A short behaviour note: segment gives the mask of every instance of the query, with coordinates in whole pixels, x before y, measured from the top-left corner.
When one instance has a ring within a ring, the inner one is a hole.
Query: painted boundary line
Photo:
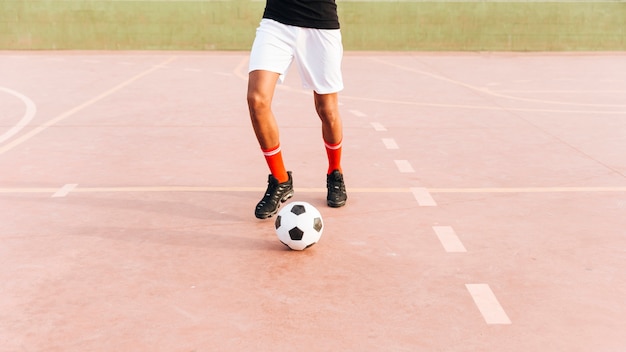
[[[455,85],[470,89],[479,93],[489,95],[494,97],[527,102],[549,104],[561,106],[571,106],[601,108],[610,108],[621,109],[626,108],[626,105],[618,104],[592,104],[563,101],[554,101],[542,99],[535,99],[508,95],[492,91],[463,82],[429,72],[413,68],[414,67],[407,67],[377,58],[373,58],[373,60],[400,70],[411,72],[449,83]],[[509,111],[534,111],[570,113],[583,113],[606,114],[617,114],[621,115],[626,114],[625,110],[607,111],[563,110],[551,109],[516,108],[512,107],[505,109]],[[414,104],[418,104],[426,106],[439,106],[444,104],[423,103],[411,102]],[[475,109],[477,106],[454,105],[454,107]],[[485,109],[502,109],[502,107],[496,106],[483,107]],[[357,97],[343,97],[345,98],[360,99]]]
[[[172,56],[160,63],[152,66],[151,68],[139,73],[119,84],[96,96],[76,106],[49,120],[1,147],[0,148],[0,155],[29,140],[48,128],[64,120],[82,110],[88,107],[113,94],[143,77],[163,67],[174,60],[177,56]]]
[[[411,191],[414,197],[420,206],[436,206],[437,204],[430,194],[426,188],[411,188]]]
[[[66,184],[60,189],[51,196],[56,198],[60,197],[64,197],[66,196],[79,185],[77,184]]]
[[[626,192],[626,186],[622,187],[612,187],[608,186],[606,187],[531,187],[509,188],[432,188],[428,189],[430,193],[556,193],[579,192]]]
[[[348,192],[359,193],[417,193],[426,192],[430,194],[435,193],[450,193],[454,194],[469,193],[578,193],[589,192],[593,193],[612,192],[626,192],[626,186],[622,187],[618,186],[614,187],[608,186],[606,187],[536,187],[504,188],[388,188],[348,188]],[[264,191],[266,188],[256,187],[230,187],[226,186],[219,187],[197,186],[126,186],[104,187],[78,187],[71,190],[72,193],[126,192],[253,192]],[[45,187],[0,187],[0,194],[41,193],[56,193],[60,188]],[[296,187],[297,192],[311,193],[326,192],[326,188],[318,188]]]
[[[26,96],[18,92],[5,87],[0,86],[0,90],[10,94],[18,98],[25,104],[26,110],[23,116],[17,124],[0,136],[0,143],[2,143],[10,138],[24,128],[33,119],[36,114],[37,110],[36,104],[30,99]]]
[[[387,131],[386,127],[380,123],[376,122],[372,122],[371,125],[374,129],[374,130],[378,132],[382,132]]]
[[[490,287],[486,284],[466,284],[466,287],[487,324],[511,324],[511,321],[497,299]]]
[[[462,253],[467,252],[465,247],[457,235],[452,227],[448,226],[433,226],[433,229],[443,246],[446,252],[451,253]]]
[[[399,149],[399,147],[396,141],[392,138],[383,138],[382,141],[386,148],[387,149]]]
[[[394,162],[400,173],[414,173],[415,171],[414,169],[408,160],[394,160]]]

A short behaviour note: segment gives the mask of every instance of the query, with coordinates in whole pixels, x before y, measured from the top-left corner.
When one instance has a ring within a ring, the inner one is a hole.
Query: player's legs
[[[343,53],[343,49],[341,41],[341,34],[339,30],[328,30],[304,29],[296,53],[296,60],[304,86],[314,89],[314,100],[316,111],[322,123],[322,134],[328,159],[327,182],[327,204],[332,207],[340,207],[346,204],[347,197],[341,165],[343,134],[343,128],[338,106],[338,92],[343,89],[343,82],[341,70],[341,64]]]
[[[314,91],[314,100],[316,111],[322,122],[322,135],[325,142],[334,145],[340,143],[343,137],[342,121],[339,113],[338,102],[338,93],[320,94]]]
[[[262,219],[270,217],[276,213],[281,203],[292,197],[294,193],[291,172],[287,172],[283,163],[280,145],[278,125],[271,109],[271,105],[275,88],[279,74],[274,72],[261,70],[253,70],[249,74],[247,98],[251,121],[255,134],[260,145],[271,173],[268,177],[268,187],[263,197],[255,209],[255,217]]]
[[[322,123],[322,134],[328,157],[328,169],[327,174],[331,174],[335,170],[342,171],[341,166],[341,147],[343,136],[342,121],[339,113],[337,93],[321,94],[314,92],[314,99],[316,111]]]
[[[257,31],[250,56],[249,75],[247,99],[251,121],[257,139],[270,170],[267,189],[264,195],[255,208],[255,217],[262,219],[270,217],[277,213],[281,203],[292,197],[294,193],[291,172],[287,172],[283,162],[277,122],[271,109],[276,84],[284,75],[293,59],[293,52],[291,45],[293,36],[292,29],[273,21],[263,19]]]
[[[262,149],[269,149],[279,145],[279,131],[275,117],[271,109],[271,106],[276,84],[278,80],[279,74],[274,72],[259,70],[253,70],[249,75],[247,95],[247,99],[252,125],[259,144]]]
[[[248,72],[249,76],[247,98],[252,124],[258,141],[262,149],[268,149],[276,147],[279,143],[278,127],[271,109],[272,100],[277,82],[283,78],[293,60],[293,47],[295,35],[294,29],[272,20],[263,19],[256,31],[256,36],[251,49]]]
[[[321,94],[314,92],[314,98],[316,110],[322,122],[322,133],[328,160],[327,183],[327,204],[332,207],[340,207],[346,204],[347,196],[341,165],[343,134],[342,120],[339,113],[338,104],[338,97],[337,93]]]

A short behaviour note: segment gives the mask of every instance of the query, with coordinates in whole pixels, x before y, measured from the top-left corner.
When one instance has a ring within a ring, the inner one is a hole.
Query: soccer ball
[[[276,234],[281,242],[292,250],[303,250],[318,242],[323,232],[323,222],[320,212],[313,206],[306,202],[291,202],[284,207],[278,214],[275,221]]]

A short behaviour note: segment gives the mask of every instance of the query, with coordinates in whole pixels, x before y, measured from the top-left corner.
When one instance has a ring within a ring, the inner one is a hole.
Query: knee
[[[322,121],[326,122],[331,124],[340,119],[338,107],[332,104],[322,103],[324,102],[318,102],[315,107],[318,115]]]
[[[247,101],[251,116],[254,117],[270,109],[271,103],[271,99],[263,95],[256,92],[248,92],[247,97]]]

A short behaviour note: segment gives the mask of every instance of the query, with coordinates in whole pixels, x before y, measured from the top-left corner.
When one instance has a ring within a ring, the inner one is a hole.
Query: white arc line
[[[18,123],[10,129],[0,136],[0,143],[4,142],[17,133],[27,125],[34,117],[37,111],[35,103],[27,97],[18,92],[5,87],[0,86],[0,91],[3,91],[13,95],[20,99],[26,106],[26,111],[24,115]]]
[[[466,287],[487,324],[512,324],[506,313],[498,301],[494,293],[487,284],[466,284]]]
[[[66,184],[60,189],[52,195],[53,198],[64,197],[68,195],[72,190],[78,186],[78,184]]]
[[[64,120],[82,110],[111,95],[156,70],[163,68],[177,57],[173,56],[164,61],[163,62],[153,66],[149,69],[142,72],[115,86],[93,98],[67,111],[29,131],[6,145],[0,148],[0,154],[1,154],[21,144],[45,130],[49,127],[54,125],[59,122]]]
[[[462,253],[467,251],[452,227],[448,226],[433,226],[433,229],[438,237],[444,248],[448,253]]]

